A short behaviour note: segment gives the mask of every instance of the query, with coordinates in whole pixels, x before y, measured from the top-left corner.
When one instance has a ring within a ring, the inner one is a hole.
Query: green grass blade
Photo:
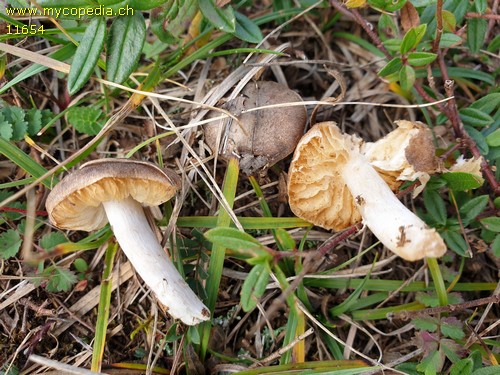
[[[418,302],[412,302],[410,303],[404,304],[396,306],[392,306],[383,308],[379,308],[363,310],[353,311],[352,314],[352,318],[359,321],[372,320],[387,319],[388,315],[398,312],[405,311],[413,311],[420,310],[426,308],[426,306]]]
[[[207,293],[207,299],[206,304],[212,315],[213,314],[218,294],[220,282],[225,256],[225,247],[218,245],[213,245],[208,270],[208,276],[206,285]],[[228,203],[229,207],[233,206],[237,185],[239,173],[239,163],[237,159],[233,158],[228,161],[223,189],[223,194]],[[203,361],[207,352],[211,329],[211,320],[200,325],[200,333],[201,339],[200,356]],[[217,227],[229,227],[231,220],[229,215],[224,209],[220,209],[219,215],[217,219]]]
[[[36,162],[30,157],[15,145],[0,137],[0,154],[2,154],[10,160],[19,167],[35,178],[38,178],[48,172],[47,170]],[[57,183],[57,178],[55,177],[45,179],[42,183],[47,187],[50,188]]]
[[[105,256],[105,266],[103,272],[100,290],[100,296],[96,326],[92,357],[91,370],[98,372],[101,370],[102,360],[105,346],[106,334],[110,309],[110,304],[112,289],[112,279],[111,277],[113,269],[114,258],[118,248],[118,243],[112,243],[107,248]]]
[[[421,281],[412,282],[406,285],[404,280],[379,280],[373,279],[367,281],[364,287],[365,291],[386,292],[392,292],[395,290],[400,290],[404,292],[434,291],[436,289],[433,283],[426,284],[425,282]],[[343,288],[353,289],[357,288],[363,281],[363,279],[352,279],[346,278],[326,279],[304,278],[304,285],[309,286],[320,287],[334,289],[345,289]],[[457,283],[453,290],[455,292],[486,291],[494,291],[498,283]]]
[[[444,306],[448,305],[448,297],[447,292],[441,272],[436,258],[427,258],[428,267],[435,285],[436,292],[441,306]]]
[[[321,374],[352,375],[367,372],[374,369],[374,367],[369,367],[361,361],[355,360],[333,360],[329,361],[315,361],[300,363],[264,367],[238,372],[238,375],[245,375],[276,374]]]
[[[282,228],[291,228],[308,227],[312,225],[303,219],[292,217],[269,218],[265,217],[237,217],[239,221],[245,230]],[[188,217],[179,217],[177,220],[177,227],[194,228],[216,228],[218,219],[217,217],[202,216],[192,216]],[[231,226],[235,226],[232,223]]]
[[[333,317],[337,317],[349,310],[355,302],[357,302],[361,294],[364,290],[364,286],[370,277],[371,273],[368,273],[359,286],[341,303],[334,307],[330,309],[330,313]]]

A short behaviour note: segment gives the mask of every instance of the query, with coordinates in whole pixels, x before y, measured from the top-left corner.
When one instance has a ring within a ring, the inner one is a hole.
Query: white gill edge
[[[103,205],[114,234],[123,251],[137,272],[153,292],[159,301],[168,309],[168,313],[173,317],[179,319],[187,325],[195,325],[210,318],[209,311],[181,276],[161,246],[148,223],[141,205],[130,197],[124,200],[103,202]]]

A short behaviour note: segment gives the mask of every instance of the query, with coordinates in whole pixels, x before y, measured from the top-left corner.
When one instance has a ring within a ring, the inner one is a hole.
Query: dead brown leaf
[[[413,27],[415,27],[419,26],[420,22],[419,16],[417,11],[415,7],[409,2],[406,2],[404,6],[402,7],[400,12],[401,14],[401,24],[404,31],[406,32]]]

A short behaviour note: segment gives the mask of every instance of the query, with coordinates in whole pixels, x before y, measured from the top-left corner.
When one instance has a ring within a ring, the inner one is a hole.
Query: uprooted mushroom
[[[301,97],[294,91],[276,82],[270,81],[248,82],[238,97],[227,103],[224,107],[239,117],[238,121],[228,118],[204,126],[205,140],[213,152],[225,160],[235,157],[239,160],[240,168],[246,175],[251,175],[260,170],[273,165],[292,153],[298,141],[303,134],[307,118],[305,107],[301,106],[286,107],[286,103],[302,101]],[[282,104],[284,106],[270,109],[248,110],[262,106]],[[220,112],[212,111],[208,117],[220,116]]]
[[[210,315],[208,310],[181,276],[158,241],[147,220],[142,206],[157,206],[173,197],[181,181],[174,172],[161,169],[150,163],[123,159],[105,159],[86,163],[78,170],[68,175],[56,185],[47,198],[46,205],[50,220],[55,226],[64,229],[90,231],[98,229],[109,223],[121,248],[137,272],[172,316],[181,320],[187,325],[194,325],[208,319]]]
[[[374,168],[363,151],[365,146],[360,138],[342,133],[334,122],[323,122],[312,127],[299,142],[290,167],[288,190],[290,207],[296,215],[326,229],[340,230],[362,221],[387,248],[406,260],[414,261],[427,257],[440,257],[447,251],[443,240],[435,229],[429,227],[419,218],[399,201],[389,186]],[[406,157],[404,162],[391,172],[398,171],[402,165],[408,174],[411,168],[415,168]],[[393,150],[386,159],[395,162],[398,158]],[[386,179],[396,181],[398,177],[387,173]],[[383,163],[379,163],[378,170],[382,168]],[[393,143],[386,141],[385,147]]]

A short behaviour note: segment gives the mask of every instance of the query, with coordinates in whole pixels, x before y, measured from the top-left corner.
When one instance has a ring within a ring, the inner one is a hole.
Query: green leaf
[[[469,106],[472,108],[479,110],[484,113],[490,115],[494,111],[500,109],[500,92],[494,92],[496,93],[491,93],[477,100]]]
[[[380,70],[378,74],[382,77],[384,77],[397,72],[402,68],[402,59],[398,57],[396,57],[390,61]]]
[[[0,235],[0,259],[7,259],[16,255],[21,247],[22,241],[20,237],[18,232],[12,229],[8,229]]]
[[[89,135],[96,135],[102,128],[104,124],[104,120],[102,118],[103,114],[101,110],[91,107],[72,107],[67,114],[67,119],[70,124],[75,127],[78,132]]]
[[[406,0],[397,0],[393,1],[381,0],[368,0],[368,4],[369,4],[375,8],[385,11],[390,12],[394,12],[402,8],[406,2]]]
[[[88,80],[90,77],[95,67],[103,48],[106,35],[106,21],[104,17],[98,17],[91,20],[76,51],[70,70],[68,78],[68,90],[71,96],[72,95],[79,91]]]
[[[487,144],[491,147],[496,147],[500,146],[500,129],[496,129],[495,131],[486,136],[486,140]]]
[[[410,91],[413,86],[415,82],[415,73],[414,69],[410,66],[408,65],[404,65],[399,72],[399,78],[400,84],[403,90]]]
[[[465,124],[464,129],[474,141],[475,141],[478,148],[482,155],[487,155],[489,152],[489,147],[486,141],[486,139],[482,132],[471,126]]]
[[[68,242],[67,238],[65,236],[62,232],[53,232],[43,235],[39,242],[40,247],[41,247],[45,250],[49,251],[53,250],[54,247],[62,243]]]
[[[492,217],[488,217],[481,219],[480,218],[480,223],[487,229],[494,232],[499,233],[500,231],[500,217],[494,216],[490,216]]]
[[[457,352],[457,344],[454,340],[447,338],[442,338],[440,341],[440,348],[441,350],[448,359],[453,363],[458,362],[461,358]]]
[[[270,259],[272,258],[266,249],[267,248],[250,235],[234,228],[224,228],[220,227],[209,230],[205,233],[205,237],[215,245],[222,246],[231,250],[237,255],[243,256],[246,260],[254,258],[254,262],[259,262],[264,259]]]
[[[441,177],[446,181],[448,186],[454,191],[464,191],[478,188],[483,185],[484,181],[482,177],[472,174],[464,172],[446,172],[448,173],[443,173]]]
[[[77,258],[73,263],[74,266],[77,271],[81,273],[84,273],[88,271],[89,267],[88,263],[83,259],[81,258]]]
[[[500,365],[495,365],[497,366],[492,366],[484,367],[476,370],[471,374],[474,375],[498,375],[500,372]]]
[[[3,113],[5,117],[5,120],[9,122],[12,126],[12,140],[17,141],[22,140],[26,134],[28,128],[28,124],[25,120],[25,115],[26,115],[25,111],[21,108],[13,106],[10,106],[3,109]]]
[[[42,126],[42,111],[39,110],[35,108],[32,108],[28,110],[27,109],[26,114],[28,124],[28,128],[27,131],[29,135],[36,135],[40,130]]]
[[[389,14],[383,13],[381,13],[377,25],[379,35],[382,36],[386,37],[389,35],[397,35],[399,29],[394,20]],[[382,44],[386,45],[387,40],[384,40]],[[399,39],[398,40],[400,45],[401,40]],[[399,51],[399,48],[397,48],[396,51]]]
[[[428,307],[435,307],[439,306],[439,299],[436,294],[437,293],[417,293],[416,298],[417,301],[423,304]]]
[[[493,202],[495,207],[496,208],[500,208],[500,197],[496,197]]]
[[[141,54],[146,35],[146,25],[142,12],[135,12],[132,16],[117,17],[114,21],[110,29],[110,34],[107,43],[107,78],[111,81],[117,83],[122,83],[129,78],[130,75],[134,70]]]
[[[486,33],[487,27],[487,20],[480,18],[472,18],[467,20],[467,44],[469,48],[472,53],[478,53],[483,45]]]
[[[400,49],[401,54],[403,55],[407,54],[411,50],[416,48],[425,34],[427,25],[423,23],[422,25],[412,28],[408,30],[403,38]]]
[[[195,345],[199,345],[201,341],[200,333],[199,332],[196,326],[189,326],[188,330],[187,335],[189,342]]]
[[[5,119],[5,117],[1,111],[0,113],[0,137],[1,137],[8,141],[12,139],[13,134],[13,130],[12,125],[10,122]]]
[[[486,11],[488,5],[486,0],[474,0],[473,3],[473,7],[474,7],[476,12],[482,14]]]
[[[421,317],[423,318],[418,318],[412,319],[412,323],[417,329],[426,331],[430,332],[434,332],[437,330],[438,326],[438,321],[436,318],[428,317]]]
[[[498,233],[495,237],[495,238],[491,245],[492,251],[495,256],[500,257],[500,236]]]
[[[461,322],[457,319],[452,317],[453,318],[445,318],[441,323],[441,333],[445,336],[450,338],[454,340],[460,340],[465,337],[465,334],[463,330],[463,326]]]
[[[467,108],[463,108],[459,110],[460,117],[464,124],[475,127],[483,127],[488,126],[494,123],[494,119],[490,116],[482,111],[475,108],[469,107]]]
[[[269,280],[270,272],[268,263],[260,263],[255,265],[249,273],[243,284],[241,291],[241,301],[242,309],[246,312],[248,312],[255,308],[258,302],[264,293]]]
[[[479,369],[483,367],[483,360],[482,353],[477,349],[476,349],[472,351],[468,357],[468,358],[472,360],[474,364],[474,368],[473,369],[474,371]]]
[[[488,203],[489,199],[489,195],[480,195],[482,196],[475,197],[470,200],[464,204],[460,208],[460,213],[464,215],[463,218],[464,220],[469,221],[474,220],[486,207]]]
[[[442,48],[448,48],[457,46],[461,44],[462,44],[462,38],[459,36],[455,34],[451,33],[443,33],[442,37],[441,38],[439,46]]]
[[[400,51],[401,55],[405,55],[411,50],[415,48],[418,42],[417,41],[417,36],[415,30],[415,28],[410,28],[412,29],[408,30],[403,38],[400,48]]]
[[[417,369],[420,371],[425,373],[425,375],[435,375],[441,367],[441,365],[442,361],[440,353],[436,350],[434,350],[417,365]]]
[[[281,248],[285,250],[294,250],[296,246],[295,240],[293,238],[288,231],[287,231],[282,228],[277,228],[275,231],[275,236],[276,240],[280,245]]]
[[[75,274],[69,270],[63,268],[55,267],[50,275],[47,275],[49,279],[46,287],[48,291],[53,292],[64,292],[69,291],[74,283],[78,280]]]
[[[399,52],[401,45],[402,39],[392,38],[384,41],[383,44],[389,52]]]
[[[500,34],[496,36],[495,36],[488,45],[487,50],[488,52],[492,52],[493,53],[499,50],[500,48]]]
[[[446,244],[450,249],[459,255],[464,257],[468,257],[467,251],[468,247],[467,243],[461,234],[451,230],[447,230],[440,233]]]
[[[134,9],[137,10],[142,10],[140,11],[149,10],[158,7],[163,4],[167,2],[167,0],[129,0],[129,6]]]
[[[151,13],[151,29],[159,38],[163,43],[172,44],[178,41],[180,36],[185,32],[198,10],[198,5],[196,0],[189,0],[183,1],[173,0],[169,0],[158,10]]]
[[[214,0],[199,0],[198,3],[201,11],[204,16],[212,25],[218,29],[227,33],[234,33],[236,28],[235,14],[231,6],[226,7],[228,8],[223,9],[217,6]]]
[[[437,55],[433,53],[423,52],[413,52],[408,55],[408,63],[413,66],[424,66],[429,64],[433,62],[437,57]]]
[[[452,12],[445,10],[442,11],[443,23],[443,28],[445,32],[451,32],[451,33],[455,30],[457,22],[455,16]]]
[[[424,204],[427,210],[431,216],[435,221],[437,223],[441,225],[445,225],[447,217],[446,210],[446,206],[444,201],[441,197],[439,193],[435,190],[425,189],[423,196],[424,200]]]
[[[234,35],[238,38],[244,41],[256,44],[263,40],[263,36],[259,28],[256,23],[244,15],[238,12],[235,12],[235,18],[236,22],[235,27],[235,31]]]
[[[472,374],[473,366],[473,362],[470,358],[465,358],[455,363],[454,363],[450,369],[450,375],[470,375]]]
[[[84,7],[89,5],[90,1],[88,0],[71,0],[67,1],[63,0],[40,0],[36,2],[41,6],[46,7]]]

